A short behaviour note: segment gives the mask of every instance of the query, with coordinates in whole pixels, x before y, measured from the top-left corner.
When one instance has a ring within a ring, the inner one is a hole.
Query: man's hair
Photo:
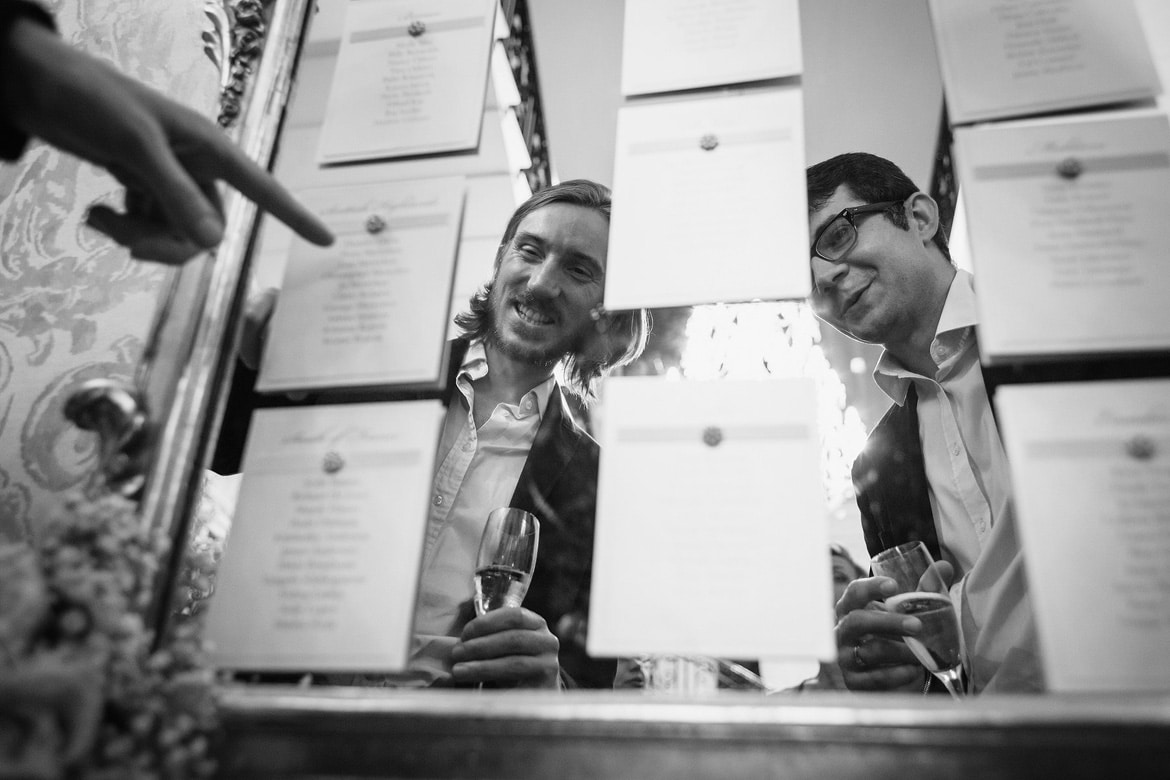
[[[651,326],[649,312],[643,309],[615,312],[599,318],[597,323],[600,348],[578,353],[571,353],[563,358],[562,366],[567,388],[583,400],[594,399],[597,380],[611,369],[630,363],[638,357],[645,348]],[[470,298],[469,310],[456,315],[454,321],[466,339],[485,338],[490,335],[491,319],[489,296],[505,252],[514,238],[520,224],[526,216],[548,205],[562,203],[594,210],[609,222],[611,214],[611,193],[606,186],[584,179],[575,179],[545,188],[534,194],[516,209],[509,221],[496,253],[493,277]]]
[[[839,155],[807,168],[807,188],[808,210],[810,215],[824,206],[840,186],[845,185],[853,195],[867,203],[876,203],[886,201],[904,201],[919,190],[912,180],[893,162],[872,154],[853,152]],[[905,230],[909,230],[909,222],[902,207],[891,207],[884,214],[893,224]],[[945,233],[941,223],[933,238],[933,242],[950,263],[951,259]]]

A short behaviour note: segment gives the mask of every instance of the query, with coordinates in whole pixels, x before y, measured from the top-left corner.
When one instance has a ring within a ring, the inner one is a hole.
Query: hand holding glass
[[[490,513],[482,536],[475,573],[475,607],[477,616],[482,616],[488,611],[503,607],[519,607],[524,599],[534,571],[539,541],[539,520],[533,515],[521,509],[506,507],[495,509]]]
[[[874,575],[888,577],[897,583],[898,593],[885,599],[885,606],[889,611],[915,617],[922,623],[923,629],[917,637],[903,636],[904,641],[925,668],[941,681],[954,698],[960,699],[962,691],[960,678],[961,668],[959,627],[947,584],[939,573],[937,565],[923,543],[911,542],[884,550],[871,560],[871,568]]]

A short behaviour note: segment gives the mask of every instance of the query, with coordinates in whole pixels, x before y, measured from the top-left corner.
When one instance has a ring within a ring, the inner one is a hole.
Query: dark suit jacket
[[[923,453],[918,429],[917,396],[915,387],[911,383],[903,406],[892,405],[871,433],[864,449],[853,464],[852,475],[866,543],[871,556],[887,548],[911,541],[922,541],[936,560],[941,560],[938,538],[929,498]],[[932,693],[945,693],[945,687],[933,677],[929,685]]]
[[[916,389],[911,383],[904,406],[893,405],[874,428],[862,452],[853,463],[852,475],[866,543],[871,556],[887,548],[910,541],[923,541],[936,559],[940,557],[938,538],[930,503],[918,422]]]

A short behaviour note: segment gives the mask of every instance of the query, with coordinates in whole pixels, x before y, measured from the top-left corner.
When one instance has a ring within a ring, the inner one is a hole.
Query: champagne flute
[[[503,607],[519,607],[525,597],[534,571],[539,541],[539,521],[531,512],[505,506],[490,512],[481,540],[474,577],[475,591],[474,606],[478,617],[491,610]]]
[[[885,599],[885,608],[890,611],[919,618],[924,628],[917,637],[905,636],[904,641],[924,667],[940,680],[956,701],[962,698],[961,679],[960,636],[957,617],[946,586],[929,551],[922,542],[909,542],[881,552],[870,561],[873,575],[889,577],[897,583],[898,593]]]

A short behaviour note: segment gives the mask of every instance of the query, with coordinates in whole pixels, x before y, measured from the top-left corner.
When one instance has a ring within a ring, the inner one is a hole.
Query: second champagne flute
[[[943,683],[954,699],[962,699],[960,635],[957,618],[946,584],[940,575],[929,551],[922,542],[909,542],[883,551],[871,559],[871,569],[874,575],[889,577],[897,583],[898,593],[885,599],[885,606],[889,611],[915,617],[922,623],[923,629],[917,637],[903,636],[904,641],[925,668]]]

